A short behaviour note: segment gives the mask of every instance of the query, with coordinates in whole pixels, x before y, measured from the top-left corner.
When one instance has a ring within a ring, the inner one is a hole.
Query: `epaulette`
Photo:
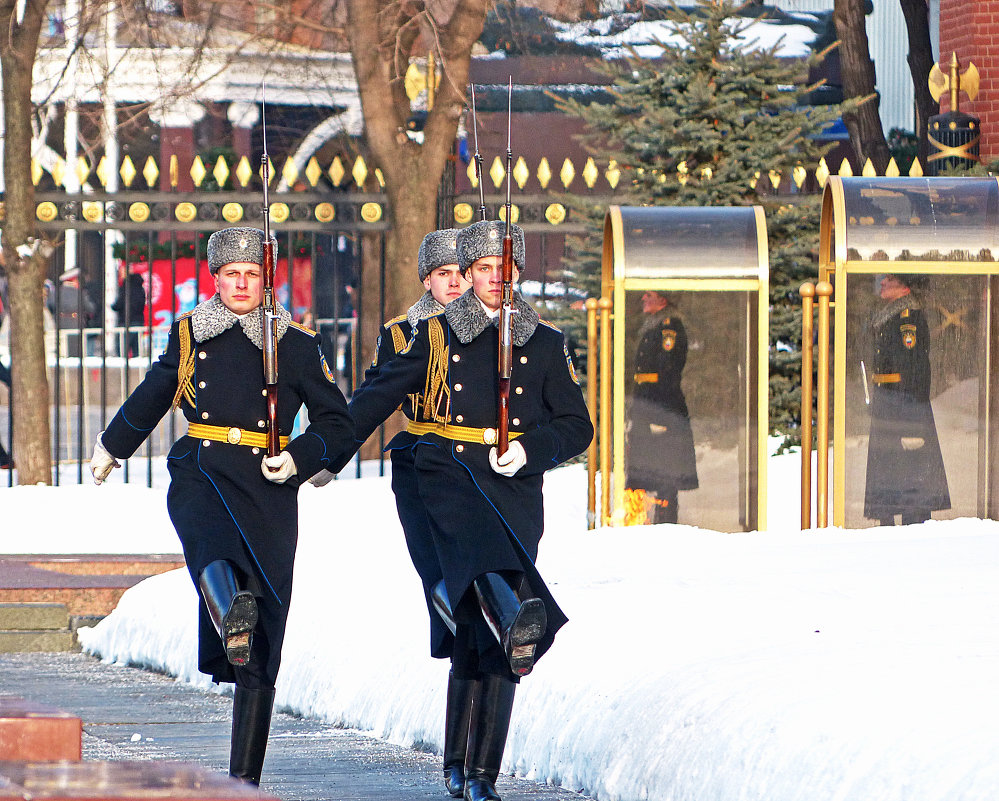
[[[901,317],[906,318],[908,318],[910,314],[910,309],[911,308],[907,307],[903,309],[901,313]]]
[[[384,323],[384,327],[387,329],[392,326],[397,325],[404,321],[408,319],[406,314],[402,314],[389,320]]]
[[[288,325],[310,335],[311,336],[315,336],[317,332],[314,330],[306,326],[294,321],[289,321]]]
[[[562,329],[561,329],[553,323],[549,321],[539,318],[539,324],[542,324],[558,333],[562,333]]]
[[[178,316],[174,321],[179,321],[184,320],[188,318],[193,314],[194,310],[192,309]]]

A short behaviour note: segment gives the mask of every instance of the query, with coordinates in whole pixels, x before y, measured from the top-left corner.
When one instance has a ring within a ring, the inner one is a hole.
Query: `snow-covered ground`
[[[547,531],[538,564],[571,620],[519,691],[503,770],[585,792],[606,801],[658,799],[709,801],[977,801],[994,797],[999,779],[999,523],[966,519],[893,529],[797,531],[797,456],[771,459],[769,533],[725,534],[683,526],[585,530],[585,472],[578,466],[552,471],[546,482]],[[440,748],[447,664],[428,657],[426,610],[404,546],[387,477],[303,487],[296,584],[278,690],[278,705],[402,744],[421,742]],[[177,552],[178,546],[165,512],[165,489],[111,485],[2,488],[4,552]],[[113,614],[80,636],[87,649],[101,658],[153,667],[200,686],[210,687],[196,669],[195,594],[185,570],[149,578],[127,592]]]

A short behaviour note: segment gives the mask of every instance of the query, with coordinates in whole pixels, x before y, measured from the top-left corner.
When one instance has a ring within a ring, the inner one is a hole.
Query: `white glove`
[[[291,455],[286,451],[282,451],[274,457],[264,457],[261,463],[261,472],[266,479],[274,483],[284,483],[293,476],[297,474],[297,468]]]
[[[508,477],[512,476],[526,464],[527,458],[523,447],[518,441],[514,440],[509,443],[507,451],[503,455],[499,455],[496,447],[491,448],[489,454],[489,463],[494,472]]]
[[[96,440],[92,457],[90,463],[90,468],[96,485],[101,485],[111,472],[112,469],[121,467],[120,463],[109,453],[103,445],[101,435],[105,432],[101,432],[98,436]]]
[[[323,469],[309,479],[309,483],[310,483],[317,487],[322,487],[328,484],[335,478],[335,474],[327,469]]]
[[[912,451],[921,449],[925,443],[924,439],[920,437],[901,437],[901,444],[904,451]]]

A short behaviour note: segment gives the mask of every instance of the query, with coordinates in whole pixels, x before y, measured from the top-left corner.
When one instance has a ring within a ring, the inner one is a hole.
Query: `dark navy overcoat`
[[[446,588],[454,609],[461,605],[475,577],[487,572],[524,573],[533,593],[546,603],[549,629],[535,651],[538,658],[550,647],[556,632],[567,621],[535,567],[544,521],[542,488],[544,472],[585,450],[594,430],[560,330],[539,320],[535,312],[518,297],[508,422],[526,452],[527,464],[511,478],[493,472],[488,462],[489,444],[457,440],[438,433],[423,433],[413,449],[419,492],[427,511]],[[470,290],[439,314],[420,321],[409,346],[365,380],[352,397],[350,410],[355,422],[357,440],[363,442],[411,393],[423,394],[418,419],[476,430],[496,427],[498,400],[498,330]]]
[[[167,499],[169,514],[183,546],[186,563],[196,587],[201,570],[212,561],[226,559],[233,563],[257,598],[260,616],[258,627],[268,644],[267,678],[276,680],[292,587],[292,573],[298,534],[297,490],[300,483],[353,451],[353,428],[343,396],[335,384],[318,334],[285,321],[278,347],[278,417],[281,436],[289,435],[302,404],[308,409],[309,427],[285,446],[295,461],[298,474],[282,485],[265,480],[260,470],[265,449],[186,436],[183,431],[167,455],[171,481]],[[167,349],[124,403],[101,438],[107,450],[118,459],[130,457],[168,411],[177,391],[183,326],[192,345],[193,373],[189,384],[192,400],[182,399],[180,407],[188,422],[265,432],[267,421],[262,352],[239,323],[222,314],[223,325],[211,321],[202,341],[192,334],[192,319],[203,312],[204,303],[193,312],[178,319],[171,328]],[[200,609],[199,668],[217,681],[234,681],[234,675],[202,599]]]

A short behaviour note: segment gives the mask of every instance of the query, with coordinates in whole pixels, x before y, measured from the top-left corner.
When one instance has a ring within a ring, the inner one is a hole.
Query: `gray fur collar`
[[[430,291],[426,291],[417,302],[412,305],[407,312],[407,319],[412,329],[416,328],[419,321],[439,313],[444,308],[433,296]]]
[[[909,293],[891,301],[874,312],[872,318],[872,326],[879,329],[895,316],[899,314],[905,309],[919,309],[920,305],[916,299]]]
[[[262,306],[241,318],[224,305],[217,292],[213,297],[199,304],[191,314],[193,334],[196,342],[201,343],[222,334],[238,322],[242,327],[244,333],[259,349],[263,350],[262,319]],[[276,303],[278,313],[277,328],[277,336],[279,341],[287,330],[291,317],[290,313],[282,307],[280,303]]]
[[[490,319],[471,288],[460,297],[448,304],[444,310],[446,319],[462,344],[468,344],[491,325],[498,326],[500,317]],[[513,292],[513,306],[515,313],[512,320],[512,338],[514,346],[523,347],[530,338],[539,323],[539,317],[535,310],[523,300],[519,293]]]

